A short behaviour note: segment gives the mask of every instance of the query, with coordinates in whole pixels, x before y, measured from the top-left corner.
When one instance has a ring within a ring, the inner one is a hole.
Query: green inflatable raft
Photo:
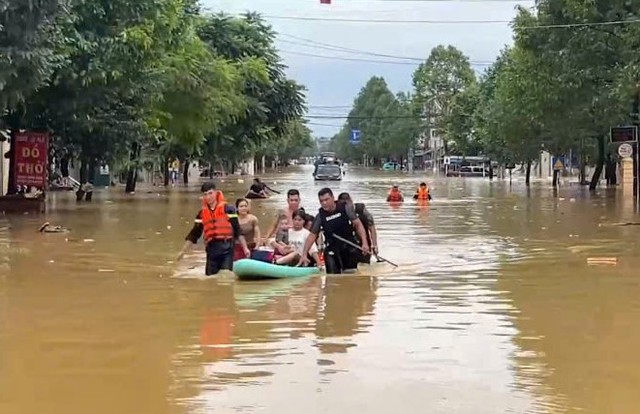
[[[233,271],[239,279],[273,279],[294,278],[305,277],[319,273],[318,267],[296,267],[273,264],[257,260],[249,259],[241,259],[233,263]]]

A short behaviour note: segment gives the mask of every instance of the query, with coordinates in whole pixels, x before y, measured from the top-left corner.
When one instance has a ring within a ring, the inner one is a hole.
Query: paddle
[[[265,184],[265,188],[272,192],[277,194],[281,194],[280,192],[269,187]]]
[[[358,249],[364,253],[366,253],[362,248],[362,247],[358,245],[335,234],[333,234],[333,237],[342,242],[348,245]],[[395,267],[398,267],[398,265],[376,254],[377,255],[375,255],[377,259],[388,263]]]

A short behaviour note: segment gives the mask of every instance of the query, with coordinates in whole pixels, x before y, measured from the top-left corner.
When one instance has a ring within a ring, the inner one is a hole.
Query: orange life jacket
[[[388,194],[387,201],[392,202],[398,202],[403,200],[402,193],[401,194],[400,190],[395,190],[391,189]]]
[[[418,201],[419,200],[428,200],[429,198],[429,188],[427,187],[423,189],[424,188],[419,187],[416,192]]]
[[[216,208],[212,211],[205,201],[203,199],[203,207],[201,211],[201,218],[203,226],[203,231],[205,243],[207,243],[213,240],[225,240],[232,239],[234,236],[233,228],[230,221],[230,217],[226,214],[225,207],[226,205],[221,192],[218,192],[218,196]]]

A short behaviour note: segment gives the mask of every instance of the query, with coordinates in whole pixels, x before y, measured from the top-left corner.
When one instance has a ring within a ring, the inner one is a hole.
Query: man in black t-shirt
[[[358,249],[340,240],[336,236],[357,245],[358,241],[354,232],[354,228],[362,243],[361,248],[364,254],[369,254],[369,247],[364,228],[353,207],[344,203],[336,203],[333,192],[328,188],[324,188],[319,191],[318,195],[321,206],[316,216],[303,250],[299,264],[304,265],[309,263],[308,254],[311,247],[316,240],[320,231],[324,232],[326,243],[324,258],[327,274],[337,274],[356,271],[359,257]]]
[[[377,232],[374,219],[371,213],[369,212],[364,203],[354,203],[349,193],[343,192],[338,197],[338,202],[342,202],[353,207],[364,228],[368,244],[370,247],[373,254],[377,256],[378,252],[377,241]],[[371,255],[360,254],[360,262],[369,264],[371,259]]]

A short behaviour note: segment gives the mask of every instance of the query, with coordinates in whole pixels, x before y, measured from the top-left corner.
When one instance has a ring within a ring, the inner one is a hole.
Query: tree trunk
[[[189,184],[189,175],[190,161],[188,158],[184,160],[183,171],[183,182],[185,186]]]
[[[93,184],[94,179],[95,179],[97,168],[97,161],[95,158],[91,157],[88,161],[87,166],[87,181]]]
[[[531,163],[529,160],[526,164],[526,174],[525,183],[528,188],[530,186],[531,168]]]
[[[16,165],[15,164],[15,154],[14,137],[16,132],[12,127],[10,135],[10,149],[5,156],[5,157],[9,158],[8,186],[7,191],[7,195],[12,195],[17,193],[16,179],[15,172]]]
[[[595,190],[600,179],[604,167],[605,159],[605,143],[603,137],[598,137],[598,161],[593,175],[589,187],[590,192]]]
[[[125,193],[134,193],[136,188],[138,170],[136,165],[131,165],[128,171],[126,184],[125,189]],[[138,157],[139,151],[139,146],[137,142],[133,142],[131,146],[130,157],[131,162],[135,161]]]
[[[614,186],[617,184],[616,167],[616,163],[610,158],[612,157],[607,157],[607,159],[605,165],[605,176],[606,182],[608,186]]]
[[[167,157],[163,157],[163,178],[164,186],[167,187],[169,186],[170,177],[169,158]]]
[[[554,169],[553,173],[552,186],[552,187],[557,188],[559,179],[559,175],[560,171]]]
[[[80,161],[79,181],[81,186],[86,183],[87,183],[89,179],[88,174],[88,169],[89,171],[88,165],[87,158],[83,155]]]
[[[584,151],[583,150],[580,154],[580,163],[579,170],[580,168],[579,176],[580,184],[583,185],[587,182],[586,177],[586,161],[584,153]]]

